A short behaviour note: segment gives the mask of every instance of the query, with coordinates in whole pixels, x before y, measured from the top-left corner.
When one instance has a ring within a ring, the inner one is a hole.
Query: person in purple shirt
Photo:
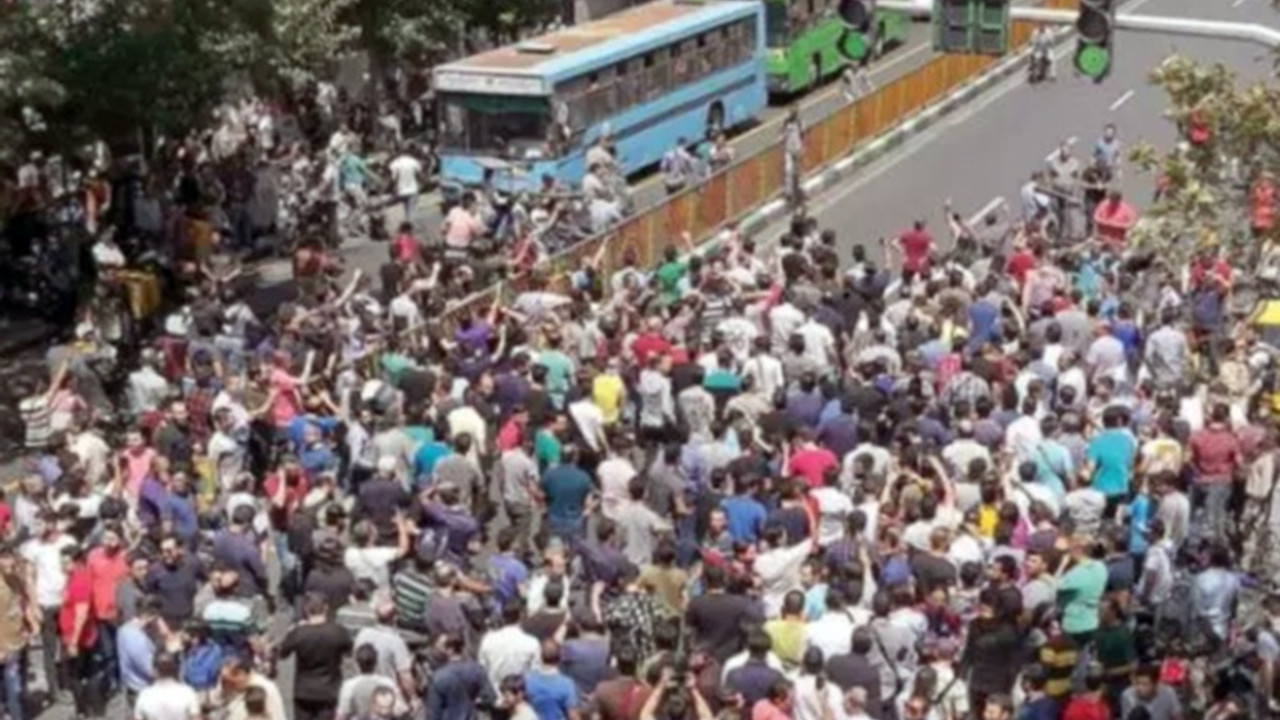
[[[477,522],[466,507],[460,501],[460,494],[457,488],[450,485],[432,487],[428,492],[428,497],[435,498],[422,505],[424,526],[443,534],[445,538],[445,548],[452,561],[465,568],[469,565],[471,542],[479,538],[480,528]]]
[[[817,377],[812,373],[807,372],[800,377],[799,387],[788,393],[784,413],[789,419],[798,425],[817,428],[825,401],[817,386]]]
[[[837,458],[843,458],[858,445],[858,418],[856,414],[856,404],[853,396],[845,395],[837,400],[838,404],[838,412],[819,423],[817,438],[820,444],[833,452]]]
[[[487,310],[477,306],[475,315],[471,317],[465,317],[460,320],[458,329],[455,334],[455,340],[462,349],[470,351],[487,351],[490,342],[494,335],[491,318],[486,317]]]
[[[144,478],[140,487],[138,503],[136,511],[139,522],[145,529],[158,524],[164,519],[164,513],[168,503],[169,490],[166,481],[158,476],[155,472],[151,472]]]
[[[494,379],[494,388],[493,399],[497,403],[502,418],[508,418],[516,408],[523,406],[525,399],[531,388],[530,384],[526,376],[528,361],[527,355],[519,354],[514,359],[511,367],[503,371],[497,373]]]

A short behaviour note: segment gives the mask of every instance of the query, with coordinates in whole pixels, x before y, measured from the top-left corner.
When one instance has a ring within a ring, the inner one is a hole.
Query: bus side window
[[[669,54],[667,48],[658,48],[646,56],[646,64],[645,99],[650,100],[658,98],[667,92],[670,85],[670,71]]]
[[[588,124],[593,125],[611,117],[615,111],[615,96],[616,88],[614,67],[607,67],[595,74],[595,79],[588,93],[588,107],[589,115]]]
[[[689,57],[686,52],[683,43],[671,46],[669,51],[671,58],[670,86],[673,90],[687,83],[689,79]]]
[[[750,20],[740,22],[741,30],[741,37],[735,48],[736,62],[746,62],[755,56],[757,41],[756,37],[757,29],[755,22]]]
[[[630,108],[636,101],[637,74],[635,70],[635,60],[627,60],[617,66],[617,78],[615,82],[616,94],[616,112],[622,112]],[[643,61],[641,60],[639,66],[641,73],[643,70]]]

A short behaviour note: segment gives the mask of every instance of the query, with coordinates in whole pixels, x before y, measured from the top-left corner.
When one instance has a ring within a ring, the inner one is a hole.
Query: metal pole
[[[1280,47],[1280,30],[1265,25],[1146,15],[1120,14],[1115,17],[1115,28],[1130,31],[1252,42],[1274,49]],[[1010,6],[1009,10],[1010,18],[1041,24],[1073,25],[1079,17],[1076,11],[1017,6]],[[879,0],[877,8],[899,11],[923,17],[932,16],[932,4],[926,0]]]

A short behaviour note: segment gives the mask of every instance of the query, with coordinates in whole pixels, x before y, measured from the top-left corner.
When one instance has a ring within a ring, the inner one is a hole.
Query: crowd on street
[[[377,276],[344,276],[332,248],[378,229],[364,209],[376,193],[412,212],[431,172],[393,112],[353,118],[333,89],[320,86],[302,128],[287,132],[260,102],[227,107],[216,130],[164,150],[167,168],[144,168],[114,187],[91,169],[69,190],[40,155],[18,170],[15,188],[32,203],[70,198],[62,223],[83,236],[87,272],[109,284],[163,247],[163,299],[128,286],[73,303],[72,336],[48,352],[48,384],[24,389],[25,459],[0,498],[0,646],[5,714],[18,720],[70,703],[77,718],[102,717],[110,698],[123,697],[131,720],[713,720],[1239,720],[1272,714],[1280,638],[1280,538],[1275,349],[1231,310],[1234,287],[1256,279],[1244,256],[1209,244],[1184,266],[1128,247],[1137,212],[1115,189],[1123,142],[1109,126],[1083,156],[1064,144],[1022,187],[1020,207],[970,223],[948,203],[943,224],[920,218],[879,245],[809,218],[792,168],[795,215],[774,248],[729,227],[709,253],[675,238],[658,266],[585,264],[562,293],[530,271],[509,298],[451,313],[449,304],[495,270],[476,246],[498,241],[518,267],[555,209],[515,215],[466,192],[436,228],[401,224]],[[286,227],[307,239],[294,247],[296,298],[260,316],[249,303],[245,255]],[[781,137],[797,169],[804,136],[794,117]],[[619,202],[606,177],[583,186],[591,203]],[[690,180],[688,159],[663,164],[673,192]],[[386,168],[366,162],[370,146],[385,147]],[[600,144],[592,171],[608,171],[609,147]],[[707,162],[729,162],[717,137]],[[1254,232],[1266,234],[1275,215],[1254,219]]]

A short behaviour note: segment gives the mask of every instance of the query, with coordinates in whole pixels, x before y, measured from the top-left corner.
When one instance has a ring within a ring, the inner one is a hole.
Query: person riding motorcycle
[[[1047,27],[1040,27],[1033,34],[1030,41],[1031,49],[1029,72],[1032,82],[1038,82],[1042,80],[1056,81],[1055,60],[1052,52],[1053,42],[1053,36],[1051,30]]]

